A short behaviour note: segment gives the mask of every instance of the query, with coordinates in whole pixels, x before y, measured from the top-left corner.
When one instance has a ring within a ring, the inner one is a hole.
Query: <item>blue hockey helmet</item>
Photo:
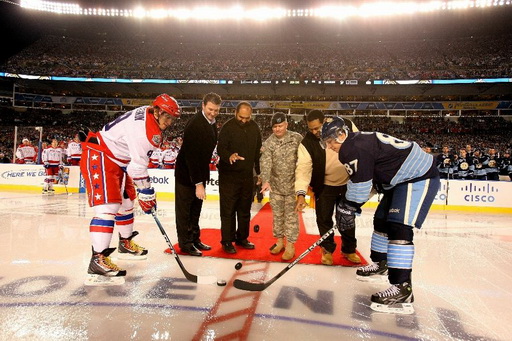
[[[339,143],[343,143],[339,139],[339,135],[344,133],[348,136],[349,128],[341,117],[334,117],[332,118],[327,118],[322,127],[322,140],[325,144],[329,139],[335,139]]]

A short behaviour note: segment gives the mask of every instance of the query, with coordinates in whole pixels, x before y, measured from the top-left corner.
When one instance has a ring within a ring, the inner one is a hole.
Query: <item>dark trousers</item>
[[[195,186],[189,186],[181,184],[177,181],[175,183],[175,206],[176,224],[179,246],[183,249],[191,246],[195,242],[200,242],[200,233],[199,220],[202,207],[203,201],[197,198],[195,194]]]
[[[493,172],[491,173],[487,173],[487,180],[499,181],[499,173],[497,172]]]
[[[228,173],[220,171],[219,176],[220,210],[222,242],[246,241],[249,235],[249,229],[251,214],[251,206],[253,199],[253,187],[254,185],[252,173],[247,176],[243,176],[240,174],[228,172]]]
[[[336,205],[336,199],[341,195],[345,196],[346,190],[346,186],[329,186],[325,185],[319,195],[315,194],[315,202],[316,220],[320,235],[324,234],[334,226],[333,219],[334,210]],[[342,240],[342,253],[354,253],[357,246],[357,241],[355,237],[355,228],[349,230],[340,232]],[[337,245],[334,241],[334,234],[331,234],[328,238],[321,243],[321,246],[325,248],[328,252],[333,253],[335,250]]]

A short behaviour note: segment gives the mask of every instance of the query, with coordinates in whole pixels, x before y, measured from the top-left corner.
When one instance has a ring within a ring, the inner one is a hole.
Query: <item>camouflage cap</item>
[[[274,114],[271,121],[271,125],[274,126],[275,124],[279,124],[285,122],[287,122],[286,116],[285,114],[281,112],[278,112]]]

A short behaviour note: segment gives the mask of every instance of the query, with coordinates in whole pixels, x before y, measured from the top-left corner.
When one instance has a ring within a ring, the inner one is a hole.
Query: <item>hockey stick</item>
[[[337,227],[335,224],[332,228],[323,235],[319,239],[300,255],[291,263],[289,264],[282,270],[276,275],[268,281],[261,283],[247,282],[242,280],[236,279],[234,280],[233,284],[235,288],[248,291],[263,291],[278,279],[282,276],[302,259],[307,255],[316,247],[320,244],[326,239],[334,232]]]
[[[156,214],[156,210],[152,210],[152,215],[160,231],[164,237],[176,260],[179,266],[186,278],[188,280],[195,283],[202,284],[211,284],[219,282],[215,276],[199,276],[189,273],[181,261],[172,244],[161,223]]]

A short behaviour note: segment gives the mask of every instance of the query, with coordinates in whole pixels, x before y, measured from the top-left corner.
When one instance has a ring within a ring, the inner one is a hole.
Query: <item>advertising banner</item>
[[[490,110],[497,109],[499,102],[489,101],[482,101],[480,102],[477,101],[473,102],[442,102],[444,109],[453,110]]]
[[[512,207],[512,196],[510,195],[512,188],[512,183],[508,181],[482,181],[460,180],[449,180],[448,185],[449,189],[448,194],[448,205],[464,206],[497,207],[508,208]]]
[[[512,213],[512,181],[446,180],[441,180],[441,185],[433,203],[436,206],[463,208],[484,208],[498,210]],[[43,165],[0,164],[0,189],[19,190],[28,190],[41,191],[45,176],[45,171]],[[162,169],[149,169],[150,180],[157,193],[164,198],[172,198],[174,194],[175,184],[174,170]],[[67,166],[71,169],[67,188],[69,192],[85,193],[85,186],[78,166]],[[210,178],[207,182],[206,191],[209,199],[218,200],[219,190],[218,172],[210,171]],[[377,205],[381,195],[374,195],[369,201],[373,205]],[[55,187],[64,189],[62,184]]]
[[[45,169],[42,165],[14,164],[0,164],[0,188],[17,189],[23,190],[26,189],[34,189],[41,190],[46,176]],[[81,175],[80,174],[80,170],[78,166],[65,166],[70,169],[67,187],[69,192],[78,192]],[[65,187],[62,185],[55,185],[56,188]]]
[[[175,181],[174,170],[170,169],[149,169],[150,181],[155,189],[156,193],[165,193],[167,192],[174,193],[175,185]],[[206,195],[219,195],[218,173],[215,171],[210,171],[210,178],[207,182],[206,187]]]

